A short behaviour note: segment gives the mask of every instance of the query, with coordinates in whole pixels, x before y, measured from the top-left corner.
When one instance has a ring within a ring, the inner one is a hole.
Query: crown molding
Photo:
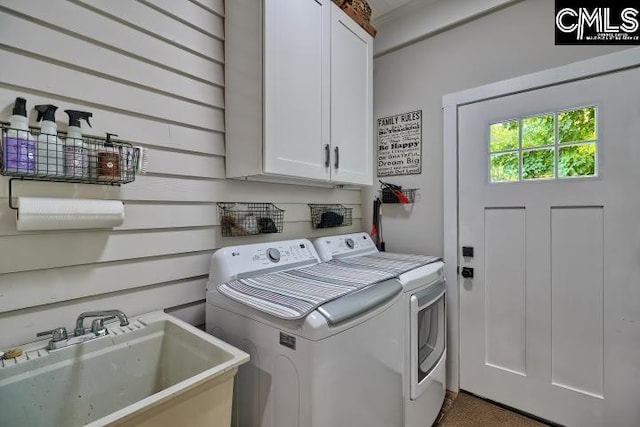
[[[524,0],[415,0],[374,20],[372,24],[379,30],[377,36],[374,40],[374,57],[378,57],[419,41],[452,27]]]

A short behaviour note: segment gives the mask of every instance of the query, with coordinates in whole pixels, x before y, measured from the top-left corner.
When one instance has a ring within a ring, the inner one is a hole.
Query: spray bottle
[[[37,120],[39,123],[42,119],[41,131],[37,139],[37,165],[36,167],[37,173],[50,176],[64,176],[64,158],[63,143],[57,136],[57,126],[55,120],[55,113],[58,107],[50,104],[46,105],[36,105],[35,109],[38,113]]]
[[[93,113],[73,110],[65,110],[69,117],[69,125],[64,150],[64,159],[65,175],[80,178],[89,178],[89,156],[87,144],[83,141],[82,136],[81,124],[80,120],[85,120],[91,128],[89,119]]]
[[[36,168],[36,160],[35,139],[29,131],[26,110],[26,99],[19,97],[16,98],[10,121],[9,128],[3,136],[3,158],[5,172],[16,173],[31,175],[35,174]]]

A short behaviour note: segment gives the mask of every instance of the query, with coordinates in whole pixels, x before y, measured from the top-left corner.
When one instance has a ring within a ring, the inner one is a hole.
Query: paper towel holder
[[[18,179],[23,180],[22,176],[9,179],[9,207],[16,211],[17,231],[53,230],[84,229],[112,229],[123,224],[125,216],[124,205],[122,201],[116,200],[62,198],[23,197],[17,197],[17,205],[13,200],[13,181]]]
[[[9,177],[9,207],[19,213],[19,205],[14,204],[13,181],[20,180],[58,182],[64,182],[78,184],[94,184],[116,186],[133,182],[137,173],[146,173],[146,150],[127,141],[111,139],[115,134],[107,133],[106,137],[87,135],[83,135],[82,140],[88,151],[87,155],[88,159],[86,167],[81,176],[73,171],[60,171],[61,164],[58,159],[51,159],[46,155],[30,159],[23,165],[21,159],[17,166],[11,165],[0,155],[0,175]],[[0,135],[3,141],[10,129],[8,122],[0,121]],[[30,133],[37,138],[43,132],[37,127],[29,126]],[[56,136],[63,139],[67,136],[65,132],[58,131]],[[49,170],[49,166],[55,162],[55,171]]]
[[[21,179],[23,178],[10,178],[9,181],[9,193],[8,197],[9,201],[9,207],[14,210],[18,211],[18,207],[13,204],[13,190],[12,192],[13,186],[13,181],[17,179],[23,180]]]
[[[50,181],[48,180],[43,180],[36,177],[33,178],[29,177],[11,177],[9,180],[8,203],[9,207],[13,210],[15,210],[17,215],[19,215],[19,207],[12,202],[14,197],[13,192],[13,181],[17,180],[22,181]],[[110,183],[110,185],[115,186],[120,186],[120,183]]]
[[[17,231],[100,229],[112,229],[120,226],[124,223],[125,215],[124,205],[121,200],[88,199],[48,197],[18,197],[17,203],[18,211],[16,226]]]
[[[17,205],[13,201],[13,180],[23,180],[22,176],[9,179],[9,207],[16,211],[17,231],[76,229],[112,228],[123,224],[124,220],[124,205],[121,201],[113,200],[62,198],[47,198],[17,197]],[[57,224],[48,223],[39,209],[42,203],[47,204],[47,211],[53,210],[55,212],[53,216],[59,219]],[[71,222],[61,220],[62,215],[73,217]],[[55,201],[52,206],[51,201]]]

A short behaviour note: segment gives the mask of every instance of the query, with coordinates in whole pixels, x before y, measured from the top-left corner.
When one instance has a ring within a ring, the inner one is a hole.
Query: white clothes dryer
[[[229,298],[218,290],[218,285],[240,278],[254,278],[264,273],[289,271],[319,264],[320,260],[313,246],[307,239],[228,247],[219,250],[213,254],[206,296],[206,331],[250,354],[250,362],[242,366],[237,374],[234,394],[233,425],[240,427],[388,427],[401,426],[403,417],[403,363],[402,338],[397,334],[402,322],[402,287],[392,278],[325,303],[300,320],[284,320]]]
[[[437,418],[443,403],[446,391],[446,325],[444,263],[438,261],[409,271],[398,276],[397,280],[403,286],[402,309],[403,320],[397,333],[403,340],[403,427],[419,427],[430,426]],[[332,259],[353,259],[361,256],[375,254],[379,252],[367,232],[317,238],[314,245],[323,263]]]

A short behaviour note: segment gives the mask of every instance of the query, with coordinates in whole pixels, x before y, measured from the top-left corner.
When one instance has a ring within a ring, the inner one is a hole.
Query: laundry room
[[[640,14],[637,4],[556,0],[1,0],[0,5],[0,127],[0,425],[31,426],[122,425],[204,425],[249,427],[616,426],[640,426],[640,369],[634,355],[640,351],[640,271],[635,187],[640,149],[634,142],[640,132]]]

